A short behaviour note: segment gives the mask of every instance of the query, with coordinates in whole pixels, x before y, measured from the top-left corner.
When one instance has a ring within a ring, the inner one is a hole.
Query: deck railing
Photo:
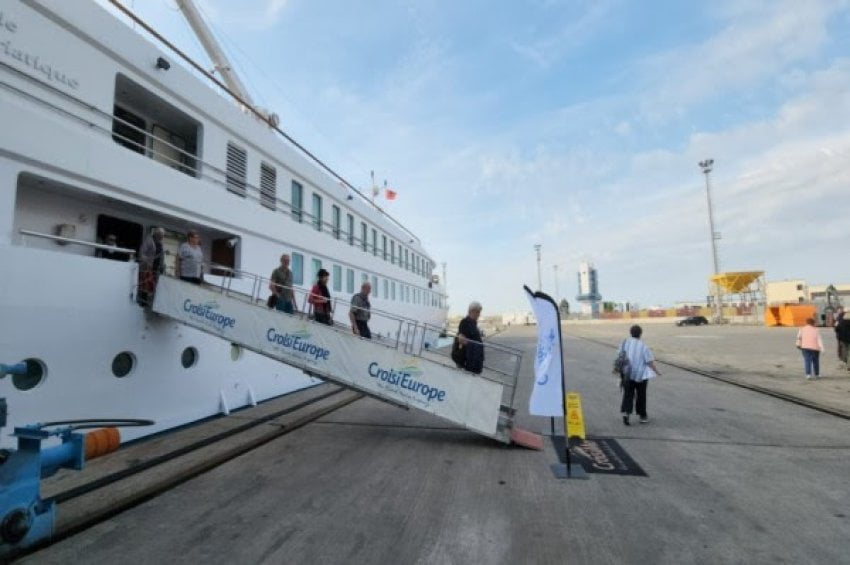
[[[32,237],[51,240],[57,243],[66,245],[70,244],[83,246],[109,252],[115,254],[126,254],[129,260],[134,260],[136,251],[132,249],[113,246],[90,241],[82,240],[51,234],[43,233],[25,229],[19,229],[18,231],[24,238],[24,242],[26,237]]]

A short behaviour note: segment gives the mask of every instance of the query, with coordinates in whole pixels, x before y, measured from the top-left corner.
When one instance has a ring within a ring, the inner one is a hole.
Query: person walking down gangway
[[[186,242],[181,243],[178,249],[176,267],[176,273],[181,280],[200,285],[203,281],[203,252],[199,233],[194,230],[189,230]]]
[[[290,267],[290,254],[282,254],[280,258],[280,266],[274,269],[271,275],[269,287],[271,292],[275,297],[274,307],[278,310],[289,314],[293,314],[295,309],[295,301],[293,287],[293,276]]]
[[[814,319],[809,317],[806,321],[806,325],[799,330],[796,339],[796,346],[801,351],[804,362],[805,379],[810,380],[819,378],[819,357],[824,348],[821,336],[818,330],[814,325]]]
[[[478,374],[482,372],[484,360],[484,350],[481,334],[477,324],[483,307],[479,302],[473,301],[468,308],[468,315],[461,320],[452,348],[451,356],[457,367]]]
[[[624,425],[630,425],[630,416],[634,411],[638,414],[640,423],[649,423],[647,408],[647,392],[649,380],[659,375],[652,351],[641,341],[642,329],[639,325],[633,325],[630,329],[630,337],[623,341],[619,350],[625,352],[629,362],[628,372],[623,381],[623,393],[621,405],[622,420]]]
[[[331,301],[331,296],[327,284],[329,277],[329,272],[322,267],[317,273],[317,280],[310,293],[308,301],[312,308],[314,317],[317,322],[329,325],[333,325],[332,317],[333,313]]]
[[[360,292],[356,293],[352,296],[349,317],[352,324],[352,330],[354,334],[367,339],[371,339],[371,332],[368,323],[371,316],[370,308],[369,295],[371,291],[371,283],[367,282],[363,282]]]
[[[160,227],[154,227],[140,248],[138,257],[139,267],[139,286],[137,296],[138,304],[144,306],[150,305],[159,275],[165,271],[163,240],[166,231]]]

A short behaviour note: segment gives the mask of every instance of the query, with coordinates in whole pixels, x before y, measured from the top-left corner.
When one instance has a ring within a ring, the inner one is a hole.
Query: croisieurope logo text
[[[291,334],[287,333],[283,334],[278,333],[274,328],[270,328],[267,332],[267,340],[270,342],[294,351],[304,353],[308,356],[313,357],[314,360],[328,360],[330,352],[329,350],[316,345],[305,340],[305,336],[296,334]],[[308,333],[306,337],[310,337]]]
[[[183,310],[203,319],[206,324],[216,326],[221,329],[234,328],[237,321],[232,317],[222,314],[217,311],[218,305],[216,302],[200,303],[193,303],[190,299],[186,299],[183,304]]]
[[[401,389],[405,389],[423,396],[422,400],[443,402],[445,399],[446,391],[427,384],[412,377],[411,373],[403,370],[396,371],[395,369],[383,369],[376,362],[372,362],[368,368],[370,376],[391,385],[396,385]]]

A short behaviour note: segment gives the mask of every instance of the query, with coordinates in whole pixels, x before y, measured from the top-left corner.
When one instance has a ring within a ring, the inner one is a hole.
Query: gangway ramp
[[[411,320],[399,323],[398,335],[393,339],[368,340],[356,336],[346,327],[325,325],[311,320],[302,314],[291,315],[267,308],[259,296],[262,285],[256,283],[250,296],[236,296],[221,287],[196,285],[163,275],[158,282],[152,307],[154,312],[291,366],[327,381],[331,381],[392,403],[430,413],[477,433],[504,443],[511,443],[516,383],[521,357],[515,359],[513,375],[485,368],[481,374],[466,372],[446,363],[447,359],[422,346],[424,327]]]

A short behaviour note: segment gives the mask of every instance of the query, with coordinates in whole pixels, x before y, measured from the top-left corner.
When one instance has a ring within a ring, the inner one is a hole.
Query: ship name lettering
[[[231,328],[235,327],[236,321],[234,318],[222,314],[218,312],[213,308],[206,304],[193,304],[191,300],[187,298],[183,304],[184,311],[188,312],[204,319],[209,320],[222,329]]]
[[[17,23],[11,20],[0,10],[0,29],[4,28],[11,33],[15,33],[17,30]]]
[[[275,328],[270,328],[267,332],[267,340],[272,343],[312,356],[316,360],[327,360],[330,354],[329,350],[302,339],[302,337],[297,335],[292,335],[287,333],[283,334],[278,333]]]
[[[446,391],[417,380],[412,377],[410,373],[406,372],[400,372],[393,369],[381,369],[377,362],[372,362],[368,368],[368,372],[371,377],[378,379],[391,385],[396,385],[403,389],[418,393],[427,398],[428,401],[433,401],[444,402],[446,395]]]
[[[15,60],[43,75],[49,81],[63,84],[74,90],[78,89],[79,83],[76,79],[69,77],[64,73],[51,65],[40,60],[40,57],[18,48],[12,44],[11,40],[0,41],[0,51],[5,56]],[[16,33],[18,29],[17,23],[11,20],[2,12],[0,12],[0,32]]]

